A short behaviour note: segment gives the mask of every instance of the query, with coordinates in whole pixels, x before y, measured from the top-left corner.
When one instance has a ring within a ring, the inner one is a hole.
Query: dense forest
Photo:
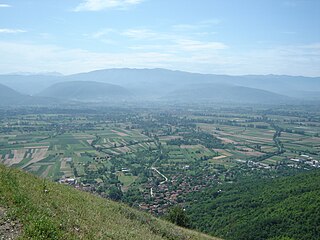
[[[227,239],[243,239],[247,240],[268,239],[306,239],[313,240],[320,239],[320,170],[302,173],[293,176],[281,177],[273,179],[253,178],[241,180],[235,184],[223,185],[201,192],[196,192],[189,195],[188,202],[191,203],[187,211],[194,228]]]

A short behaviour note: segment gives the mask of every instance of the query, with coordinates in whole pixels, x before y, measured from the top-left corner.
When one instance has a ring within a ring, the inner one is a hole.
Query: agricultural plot
[[[269,165],[274,165],[292,158],[299,158],[301,154],[307,154],[316,159],[320,148],[320,139],[317,134],[319,130],[317,125],[309,126],[309,123],[299,124],[290,124],[286,123],[287,119],[283,117],[279,117],[276,124],[278,127],[291,129],[294,132],[290,133],[282,131],[278,138],[279,142],[285,150],[283,153],[274,155],[279,150],[274,140],[275,129],[265,123],[257,122],[250,122],[253,126],[258,125],[258,128],[253,127],[233,126],[218,124],[205,124],[201,123],[197,125],[203,130],[211,134],[219,139],[225,144],[232,144],[233,148],[228,150],[228,155],[225,150],[220,156],[214,158],[210,161],[220,164],[237,162],[239,160],[241,161],[266,156],[271,153],[271,157],[263,159],[261,163]]]
[[[154,142],[148,137],[142,134],[137,130],[132,130],[116,128],[112,128],[97,132],[98,140],[94,146],[101,148],[106,152],[110,154],[114,154],[116,155],[128,153],[136,151],[139,149],[152,150],[156,148]]]
[[[293,133],[282,133],[280,139],[288,153],[295,153],[295,155],[298,155],[303,153],[307,153],[311,155],[317,155],[317,152],[319,152],[320,140],[320,138],[306,135],[295,134]]]
[[[247,128],[234,126],[229,126],[210,124],[199,124],[199,127],[205,131],[211,133],[218,138],[219,138],[225,143],[241,144],[248,143],[272,144],[273,140],[272,138],[275,131],[274,130],[266,129]]]
[[[32,164],[36,163],[40,161],[46,157],[48,149],[48,146],[34,146],[32,147],[26,147],[17,149],[9,150],[3,150],[0,152],[1,154],[1,160],[5,165],[23,168],[25,168]]]
[[[236,149],[232,152],[232,156],[228,156],[227,155],[228,159],[241,158],[254,157],[258,157],[268,152],[273,152],[277,149],[275,145],[273,140],[273,136],[275,131],[270,129],[265,129],[247,128],[235,126],[228,126],[212,124],[198,124],[201,129],[210,133],[214,136],[219,139],[225,144],[232,144]],[[256,147],[259,145],[259,148]]]
[[[122,184],[124,188],[127,188],[128,187],[135,182],[135,181],[138,177],[137,176],[133,176],[129,173],[130,174],[126,174],[122,172],[119,172],[118,171],[117,176],[119,180]]]
[[[66,133],[64,134],[58,134],[53,137],[33,134],[2,136],[2,141],[7,141],[5,147],[0,149],[0,161],[9,166],[18,167],[34,173],[39,176],[51,178],[55,179],[59,177],[70,177],[74,176],[74,171],[71,167],[71,163],[76,163],[75,166],[79,166],[84,162],[88,161],[88,154],[91,158],[97,156],[106,155],[96,152],[88,142],[88,140],[92,139],[96,136],[83,133]]]
[[[166,163],[173,166],[184,165],[190,164],[192,163],[210,159],[217,156],[217,153],[212,150],[210,150],[202,145],[198,144],[199,145],[183,145],[179,146],[173,145],[166,145],[164,149],[168,157]]]

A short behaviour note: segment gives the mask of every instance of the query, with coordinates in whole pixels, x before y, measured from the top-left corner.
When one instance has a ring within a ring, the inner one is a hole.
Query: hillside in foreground
[[[160,239],[217,239],[206,235],[178,227],[172,224],[156,218],[123,205],[85,192],[79,191],[70,187],[51,182],[21,171],[8,168],[0,164],[0,238],[4,237],[5,231],[11,231],[22,239],[151,239],[155,240]]]

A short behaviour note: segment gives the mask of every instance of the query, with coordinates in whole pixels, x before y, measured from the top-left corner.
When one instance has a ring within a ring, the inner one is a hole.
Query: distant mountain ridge
[[[158,95],[159,92],[170,92],[183,86],[190,84],[200,84],[214,83],[234,85],[259,89],[273,92],[288,96],[295,97],[297,92],[303,91],[305,100],[309,96],[305,93],[309,92],[320,91],[320,77],[289,76],[285,75],[249,75],[237,76],[225,75],[209,74],[193,73],[181,71],[176,71],[164,69],[136,69],[125,68],[121,69],[108,69],[98,70],[86,73],[81,73],[67,76],[67,79],[85,80],[89,78],[93,79],[96,81],[106,82],[128,87],[128,88],[142,92],[146,90],[151,93]]]
[[[53,97],[63,99],[74,99],[82,101],[98,101],[107,100],[109,95],[119,91],[123,93],[121,97],[118,94],[117,99],[132,99],[133,94],[139,101],[188,100],[194,102],[205,98],[210,101],[245,102],[270,103],[280,101],[281,103],[295,101],[294,98],[303,101],[320,101],[320,77],[287,76],[283,75],[253,75],[235,76],[193,73],[163,69],[138,69],[121,68],[117,69],[106,69],[64,76],[65,75],[0,75],[0,83],[4,84],[24,94],[40,96]],[[79,86],[71,87],[66,84],[61,86],[59,91],[54,92],[54,84],[68,82],[92,82],[116,85],[123,90],[106,90],[104,95],[101,90],[95,90],[89,87],[84,91],[79,91]],[[197,86],[198,92],[202,89],[203,93],[209,85],[226,85],[230,87],[221,89],[217,86],[214,95],[206,94],[199,94],[196,97],[195,92],[191,93],[194,97],[188,99],[184,97],[182,91],[189,91],[188,89],[193,86]],[[51,89],[52,93],[48,92],[47,88]],[[60,92],[66,93],[60,96]],[[172,95],[177,94],[176,98]],[[264,95],[259,97],[260,94]]]

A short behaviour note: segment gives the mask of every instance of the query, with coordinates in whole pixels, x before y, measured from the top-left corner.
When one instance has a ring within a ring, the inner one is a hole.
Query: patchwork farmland
[[[253,174],[264,175],[268,177],[289,174],[296,171],[305,171],[319,167],[320,131],[320,121],[317,111],[307,113],[302,109],[296,112],[292,110],[267,113],[266,109],[246,110],[239,111],[234,109],[221,110],[205,108],[185,111],[169,110],[162,112],[157,109],[131,110],[126,109],[116,110],[107,109],[103,112],[87,113],[76,109],[74,113],[51,114],[46,112],[36,113],[2,115],[0,126],[0,162],[11,167],[19,168],[45,178],[73,185],[78,188],[118,200],[159,215],[164,214],[170,206],[186,201],[187,194],[225,182],[233,182],[242,177]]]

